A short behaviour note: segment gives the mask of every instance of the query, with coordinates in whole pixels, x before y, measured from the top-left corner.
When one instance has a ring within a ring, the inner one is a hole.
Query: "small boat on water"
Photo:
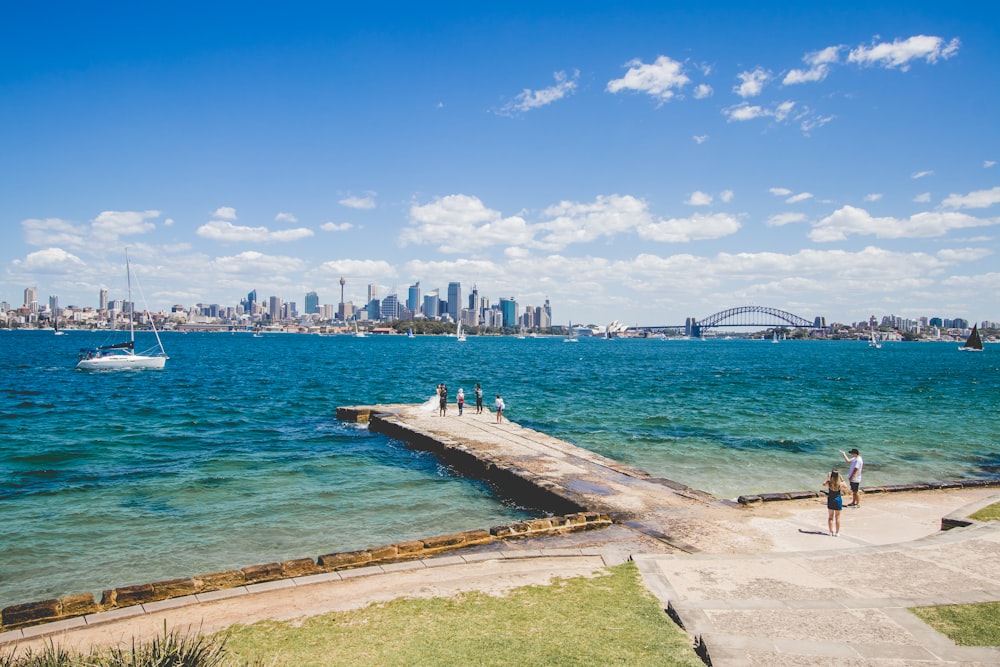
[[[57,316],[53,318],[53,323],[54,335],[58,336],[65,335],[65,332],[59,329],[58,320]]]
[[[874,329],[870,329],[870,338],[868,344],[869,348],[880,349],[882,346],[881,341],[875,334]]]
[[[358,326],[357,320],[354,321],[354,326],[355,330],[354,337],[361,338],[362,338],[366,337],[366,333],[360,330]]]
[[[456,333],[456,337],[458,342],[466,342],[466,336],[462,332],[462,324],[460,319],[457,324]]]
[[[563,342],[568,343],[577,343],[579,339],[576,335],[571,321],[570,320],[567,337],[563,339]]]
[[[139,354],[135,352],[134,316],[131,292],[131,274],[130,263],[126,251],[126,268],[128,288],[127,313],[129,325],[129,337],[128,341],[81,350],[76,368],[86,370],[163,369],[168,358],[152,319],[150,323],[158,345]]]
[[[960,351],[983,351],[984,347],[976,324],[974,324],[973,328],[964,346],[959,348]]]

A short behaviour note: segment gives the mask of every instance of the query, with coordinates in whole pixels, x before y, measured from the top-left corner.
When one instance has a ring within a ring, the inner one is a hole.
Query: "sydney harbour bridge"
[[[776,308],[761,306],[740,306],[718,312],[701,319],[689,318],[685,325],[640,326],[636,329],[651,332],[670,330],[684,330],[687,335],[698,338],[713,329],[724,327],[781,327],[811,329],[820,329],[826,326],[825,317],[816,317],[812,321],[798,315]]]

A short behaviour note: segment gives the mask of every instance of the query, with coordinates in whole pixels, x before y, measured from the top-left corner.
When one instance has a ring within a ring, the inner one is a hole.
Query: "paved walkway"
[[[993,523],[935,533],[913,541],[889,544],[887,538],[912,530],[913,506],[942,497],[930,492],[898,498],[866,499],[865,508],[844,511],[844,525],[851,538],[823,535],[817,526],[803,525],[796,510],[786,523],[786,541],[802,545],[803,550],[756,554],[634,555],[647,586],[692,636],[701,639],[715,667],[743,666],[882,665],[1000,665],[1000,648],[959,647],[916,618],[906,608],[932,605],[1000,601],[1000,525]],[[972,511],[988,503],[989,498],[978,497],[963,511]],[[910,515],[892,512],[894,505],[902,509],[909,505]],[[864,516],[872,504],[871,517]]]

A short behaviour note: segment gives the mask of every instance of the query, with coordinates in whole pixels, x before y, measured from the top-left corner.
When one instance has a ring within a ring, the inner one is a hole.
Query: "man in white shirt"
[[[862,479],[862,471],[864,463],[858,449],[854,448],[849,451],[850,457],[843,451],[840,452],[846,461],[850,466],[847,478],[852,492],[852,502],[846,505],[850,507],[860,507],[860,486]]]

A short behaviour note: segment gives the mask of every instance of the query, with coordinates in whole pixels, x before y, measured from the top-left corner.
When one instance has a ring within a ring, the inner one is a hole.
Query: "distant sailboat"
[[[56,315],[53,319],[53,323],[54,335],[58,336],[65,335],[65,332],[59,329],[58,321],[58,317]]]
[[[362,338],[366,337],[366,333],[361,331],[360,330],[358,326],[357,320],[354,321],[355,331],[354,336],[358,338]]]
[[[578,339],[575,335],[571,320],[568,329],[568,336],[562,340],[563,342],[570,343],[577,343]]]
[[[880,349],[882,346],[880,339],[875,335],[874,329],[870,329],[870,337],[868,345],[871,348]]]
[[[771,342],[777,344],[775,343],[779,343],[779,340],[777,331],[776,329],[773,333],[772,340]]]
[[[456,333],[456,337],[458,342],[466,342],[466,336],[462,332],[462,324],[460,319],[457,324]]]
[[[964,346],[959,348],[960,351],[983,351],[984,347],[976,324],[974,326]]]
[[[414,334],[412,328],[409,328],[406,334],[407,338],[413,338],[414,336]]]

